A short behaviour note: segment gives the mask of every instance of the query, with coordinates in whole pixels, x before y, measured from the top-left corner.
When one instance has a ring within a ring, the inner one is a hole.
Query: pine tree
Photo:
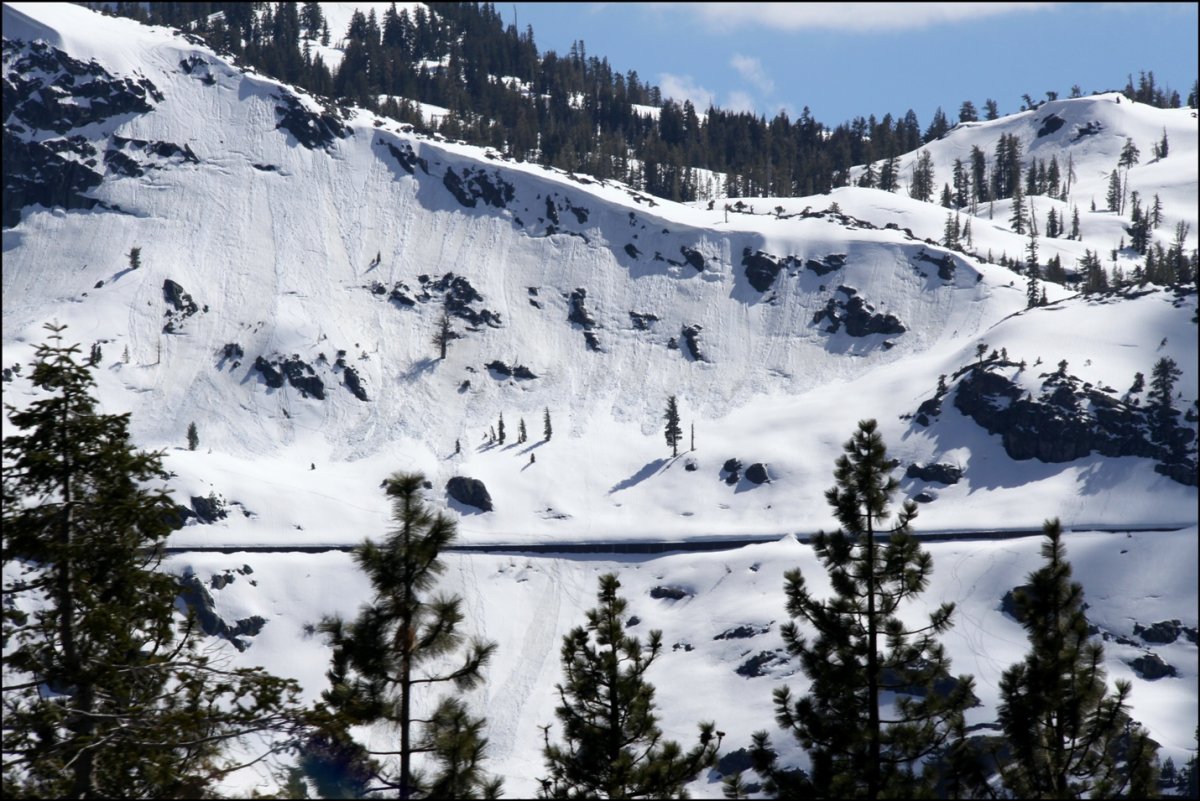
[[[500,412],[497,429],[497,439],[500,444],[504,444],[506,438],[506,434],[503,414]]]
[[[678,410],[676,396],[673,395],[669,397],[666,410],[664,416],[665,423],[664,432],[667,443],[672,447],[672,457],[677,456],[677,448],[682,439],[682,431],[680,425],[680,418]]]
[[[685,798],[684,785],[713,763],[721,740],[712,723],[700,723],[699,743],[685,754],[677,742],[663,741],[654,712],[654,687],[645,679],[646,672],[662,651],[661,631],[651,631],[647,645],[625,633],[627,602],[616,593],[621,586],[616,575],[607,573],[599,579],[598,606],[587,612],[587,626],[577,627],[563,638],[562,657],[565,682],[556,686],[560,704],[556,710],[565,742],[560,745],[550,743],[550,726],[543,727],[545,761],[549,776],[542,779],[542,798]]]
[[[915,503],[907,500],[891,526],[889,504],[899,485],[892,473],[899,462],[890,458],[873,420],[862,421],[835,466],[835,486],[825,493],[841,526],[834,534],[818,533],[811,545],[830,575],[834,596],[826,601],[814,598],[798,569],[785,574],[786,612],[816,630],[816,640],[807,641],[794,621],[780,627],[785,645],[811,681],[809,695],[796,700],[787,686],[775,690],[776,721],[796,737],[812,759],[812,796],[846,798],[908,797],[932,791],[933,771],[920,772],[924,758],[944,748],[974,699],[972,678],[961,675],[949,690],[933,687],[949,678],[949,661],[936,637],[950,628],[954,604],[943,604],[929,617],[928,626],[911,627],[900,620],[896,611],[927,587],[933,560],[910,533],[909,524],[917,512]],[[894,709],[881,714],[881,694],[896,693]],[[769,763],[767,775],[778,775]]]
[[[187,441],[188,449],[192,451],[196,450],[199,444],[199,438],[197,428],[194,421],[189,424],[187,431]]]
[[[912,168],[912,181],[910,194],[913,198],[923,202],[928,202],[933,195],[934,179],[934,170],[931,156],[927,150],[922,150]]]
[[[1103,645],[1089,637],[1081,584],[1071,581],[1071,564],[1067,561],[1059,521],[1051,520],[1044,525],[1043,566],[1029,576],[1027,585],[1016,592],[1016,615],[1029,635],[1031,650],[1025,660],[1007,669],[1001,678],[998,717],[1011,758],[999,761],[1000,777],[1006,789],[1018,798],[1089,798],[1148,797],[1156,794],[1154,765],[1157,747],[1143,728],[1130,720],[1126,709],[1131,683],[1117,679],[1115,694],[1108,691],[1103,664]]]
[[[1022,190],[1022,185],[1018,177],[1013,186],[1013,190],[1011,198],[1012,206],[1012,212],[1010,218],[1010,225],[1013,231],[1019,234],[1024,234],[1027,220],[1026,214],[1024,194]]]
[[[458,336],[452,327],[448,309],[447,310],[444,306],[431,342],[439,349],[439,359],[445,360],[449,343]]]
[[[525,423],[523,418],[519,418],[518,435],[518,443],[524,443],[527,439],[527,433]]]
[[[326,618],[319,626],[332,645],[330,688],[322,694],[326,736],[343,748],[353,746],[348,727],[384,722],[398,729],[399,745],[382,753],[399,757],[399,765],[371,766],[376,784],[399,792],[399,798],[493,797],[499,793],[499,781],[489,779],[481,772],[486,740],[482,735],[482,721],[470,715],[461,697],[444,697],[432,705],[425,691],[444,684],[459,693],[476,687],[496,645],[474,638],[453,664],[438,669],[463,643],[461,598],[439,594],[428,598],[445,566],[439,557],[456,535],[456,524],[444,514],[431,512],[421,497],[423,475],[397,473],[386,480],[386,492],[392,499],[394,527],[382,544],[367,540],[354,551],[354,559],[371,581],[375,597],[350,624],[337,617]],[[424,755],[435,770],[431,777],[414,765],[416,755]]]
[[[549,442],[552,436],[552,431],[551,418],[548,407],[544,408],[543,421],[543,440]]]
[[[1076,207],[1074,205],[1072,214],[1071,231],[1069,237],[1069,239],[1078,241],[1081,237],[1080,228],[1080,219],[1077,205]]]
[[[128,256],[129,268],[131,270],[136,270],[140,268],[141,264],[141,247],[135,246],[130,249]]]
[[[125,798],[200,797],[238,766],[225,756],[226,747],[246,733],[290,728],[296,720],[296,685],[254,669],[218,670],[199,649],[192,619],[176,629],[175,603],[181,589],[175,577],[159,569],[176,507],[164,490],[151,488],[166,478],[161,454],[136,451],[128,438],[129,416],[98,413],[91,365],[78,363],[79,345],[63,345],[62,326],[48,326],[51,341],[38,347],[30,381],[41,394],[23,410],[6,407],[14,433],[3,440],[3,515],[5,683],[4,687],[4,794],[22,797]]]
[[[1078,262],[1079,272],[1083,274],[1083,283],[1082,292],[1087,293],[1105,292],[1108,288],[1108,279],[1098,255],[1090,250],[1085,250],[1085,254]]]
[[[1027,308],[1032,308],[1040,305],[1040,272],[1037,255],[1037,237],[1031,230],[1027,247],[1026,275],[1028,279],[1027,294]]]
[[[1109,184],[1106,195],[1106,204],[1109,211],[1120,213],[1122,190],[1122,183],[1119,170],[1115,169],[1110,174]]]
[[[1175,428],[1175,418],[1178,413],[1174,408],[1174,395],[1176,382],[1182,376],[1182,372],[1172,358],[1164,357],[1158,360],[1152,368],[1149,393],[1147,399],[1147,407],[1151,414],[1152,431],[1159,442],[1168,443],[1173,439],[1172,435]]]

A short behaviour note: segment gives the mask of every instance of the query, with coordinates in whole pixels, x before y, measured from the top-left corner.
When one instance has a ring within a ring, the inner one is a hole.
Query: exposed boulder
[[[221,637],[228,640],[240,651],[245,651],[249,644],[240,638],[254,636],[261,632],[267,621],[263,617],[256,615],[241,619],[232,625],[227,622],[217,613],[214,600],[208,590],[194,573],[189,572],[180,578],[180,597],[189,609],[195,613],[197,622],[205,635]]]
[[[820,276],[828,274],[838,270],[844,267],[848,256],[841,254],[831,254],[821,259],[809,259],[805,261],[805,268]]]
[[[448,481],[446,487],[447,494],[453,499],[463,504],[488,512],[493,511],[493,502],[483,482],[477,479],[459,476],[455,476]]]
[[[815,313],[812,323],[816,325],[827,319],[828,325],[823,329],[828,333],[837,333],[844,325],[847,335],[854,337],[863,337],[874,334],[893,335],[904,333],[907,329],[893,314],[876,313],[873,306],[865,301],[852,287],[840,286],[827,302],[825,308]],[[842,295],[848,298],[844,300],[837,295]]]
[[[197,518],[203,523],[210,524],[227,517],[228,512],[223,500],[213,492],[208,497],[194,496],[190,498],[191,505]]]
[[[357,372],[353,367],[347,366],[343,368],[343,385],[358,399],[364,402],[368,402],[369,398]]]
[[[745,624],[730,628],[713,637],[713,640],[746,639],[763,634],[769,631],[772,624],[763,625]]]
[[[963,472],[961,468],[955,465],[944,463],[923,464],[913,463],[906,469],[906,477],[949,485],[955,484],[961,479]]]
[[[280,103],[275,107],[278,118],[276,128],[290,133],[301,145],[310,150],[321,148],[328,149],[336,139],[344,138],[350,135],[350,130],[328,108],[318,111],[310,110],[297,96],[285,90],[281,96],[276,96]]]
[[[765,465],[761,463],[754,463],[747,468],[745,474],[747,480],[758,485],[771,482]]]
[[[164,333],[173,333],[179,330],[185,320],[194,315],[200,310],[197,304],[190,295],[178,284],[170,279],[165,279],[163,285],[163,293],[165,301],[172,307],[163,313],[167,320],[162,329]]]
[[[689,352],[693,360],[698,361],[707,361],[703,353],[700,348],[699,339],[702,326],[696,324],[685,326],[682,330],[682,335],[684,340],[687,344]]]
[[[668,586],[660,585],[654,587],[649,591],[650,597],[656,599],[679,600],[690,597],[694,594],[691,590],[678,586]]]
[[[704,256],[697,250],[685,246],[681,246],[680,250],[686,262],[698,271],[704,271],[706,264]]]
[[[745,274],[752,287],[760,292],[765,292],[770,289],[782,269],[781,265],[770,256],[761,252],[751,253],[747,248],[742,258],[742,264],[745,268]]]
[[[787,660],[780,651],[762,651],[747,659],[735,669],[736,673],[747,678],[760,677],[766,675],[770,667],[786,664]]]
[[[1145,627],[1138,623],[1134,624],[1133,632],[1147,642],[1155,644],[1167,644],[1175,642],[1185,630],[1178,619],[1167,621],[1161,621]],[[1193,635],[1192,642],[1196,641]]]
[[[651,313],[641,313],[630,311],[629,314],[632,323],[635,329],[643,331],[649,330],[652,324],[658,321],[659,317]]]
[[[425,174],[429,173],[427,160],[416,155],[411,145],[404,143],[399,147],[388,142],[384,142],[385,147],[405,171],[411,175],[415,173],[415,168],[420,167]]]
[[[740,480],[740,472],[742,468],[742,464],[737,458],[729,458],[722,467],[721,473],[725,475],[724,479],[726,483],[732,486]]]
[[[1174,677],[1179,674],[1175,667],[1167,663],[1157,654],[1150,652],[1127,662],[1141,677],[1147,680],[1157,680],[1163,678]]]

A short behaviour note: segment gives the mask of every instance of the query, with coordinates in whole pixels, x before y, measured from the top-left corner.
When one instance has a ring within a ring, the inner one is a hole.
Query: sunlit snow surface
[[[1182,525],[1177,532],[1068,534],[1067,547],[1097,626],[1130,638],[1133,624],[1175,619],[1196,627],[1196,492],[1154,472],[1151,459],[1090,457],[1063,464],[1012,461],[993,437],[948,404],[929,429],[908,419],[945,376],[974,361],[979,342],[1031,367],[1014,378],[1031,390],[1063,359],[1081,380],[1123,392],[1163,356],[1180,364],[1180,408],[1197,398],[1195,299],[1160,291],[1132,300],[1086,298],[1049,284],[1050,306],[1027,311],[1024,277],[961,254],[949,281],[917,255],[937,256],[947,210],[897,194],[848,187],[817,198],[742,198],[748,213],[659,201],[626,188],[492,157],[477,148],[417,136],[363,112],[346,122],[354,135],[312,151],[277,126],[276,98],[291,91],[171,34],[69,5],[11,3],[3,8],[5,37],[43,39],[118,76],[144,76],[165,95],[152,111],[73,131],[103,147],[110,135],[188,145],[200,161],[108,178],[93,194],[124,213],[31,209],[4,235],[2,365],[28,364],[49,320],[67,324],[68,341],[103,344],[98,393],[107,412],[130,412],[138,446],[165,449],[177,501],[216,494],[229,504],[230,517],[206,526],[193,521],[170,539],[174,547],[347,545],[384,534],[390,521],[379,482],[397,469],[424,472],[439,505],[452,475],[482,479],[496,504],[489,514],[451,503],[466,545],[786,537],[779,542],[726,552],[638,558],[451,555],[447,584],[467,598],[468,623],[501,644],[478,703],[488,713],[494,770],[504,774],[511,798],[531,794],[541,769],[539,725],[552,722],[559,639],[594,602],[597,574],[617,568],[641,628],[662,627],[667,651],[653,673],[668,735],[688,742],[699,719],[714,717],[734,750],[757,728],[774,729],[769,692],[781,680],[802,691],[804,680],[782,664],[757,680],[733,672],[748,657],[780,647],[783,570],[799,565],[814,583],[820,579],[810,549],[788,538],[834,525],[824,497],[834,462],[859,419],[877,418],[891,454],[903,463],[943,461],[963,466],[964,478],[921,507],[918,533],[1039,527],[1050,516],[1075,529]],[[1083,241],[1039,239],[1040,261],[1059,253],[1068,269],[1090,247],[1107,266],[1128,221],[1100,209],[1124,137],[1133,137],[1143,154],[1128,180],[1147,203],[1160,194],[1166,218],[1154,237],[1166,247],[1179,220],[1189,224],[1188,250],[1197,243],[1197,126],[1193,110],[1160,110],[1102,94],[959,128],[929,146],[939,188],[976,143],[991,157],[1001,132],[1019,136],[1026,156],[1073,158],[1076,177],[1069,203],[1034,198],[1037,214],[1079,208]],[[236,660],[300,678],[310,699],[321,691],[328,653],[302,627],[329,613],[352,614],[368,589],[345,553],[188,554],[171,557],[170,569],[208,575],[250,563],[255,572],[214,593],[226,618],[262,613],[270,622]],[[991,716],[998,675],[1024,653],[1024,633],[998,610],[999,598],[1038,565],[1039,538],[930,544],[936,572],[922,603],[957,602],[956,627],[946,640],[956,671],[975,674],[983,705],[972,721]],[[1196,725],[1197,646],[1184,640],[1153,649],[1181,671],[1179,678],[1134,682],[1134,711],[1180,764]],[[402,308],[370,290],[451,272],[467,278],[502,322],[453,341],[443,363],[431,343],[441,303]],[[844,285],[909,329],[899,336],[827,334],[812,319]],[[324,402],[268,386],[251,366],[258,355],[315,364],[328,394]],[[846,267],[828,274],[785,268],[766,293],[751,287],[741,260],[747,249],[802,261],[844,254]],[[1023,259],[1028,237],[1008,231],[1009,203],[1002,200],[971,219],[976,251]],[[462,206],[443,185],[447,169],[492,175],[514,187],[508,208]],[[204,309],[164,335],[164,279],[178,282]],[[719,470],[729,458],[766,464],[772,483],[726,485]],[[661,433],[667,396],[679,396],[685,448],[673,459]],[[599,353],[567,318],[575,289],[584,287]],[[356,400],[329,365],[342,349],[371,400]],[[1135,648],[1108,642],[1110,678],[1130,677]],[[24,371],[4,387],[4,403],[22,407],[34,397]],[[696,590],[686,602],[653,601],[647,591],[662,582]],[[713,636],[739,624],[773,625],[757,638],[714,641]],[[494,360],[530,368],[536,380],[504,379],[484,367]],[[211,85],[185,74],[178,65],[194,55],[210,64]],[[409,147],[429,168],[410,175],[388,152]],[[691,359],[681,331],[699,324],[703,359]],[[860,224],[804,215],[833,205]],[[1151,147],[1166,130],[1171,155],[1151,164]],[[1066,121],[1055,134],[1036,135],[1051,112]],[[1102,133],[1071,142],[1072,131],[1094,121]],[[143,268],[127,273],[127,252],[141,246]],[[509,441],[486,441],[503,413]],[[195,453],[182,448],[193,420],[201,440]],[[237,368],[222,355],[229,342],[245,350]],[[554,438],[541,442],[543,409],[551,411]],[[550,232],[546,199],[556,203],[561,221]],[[704,255],[702,270],[687,263],[681,247]],[[658,317],[639,331],[629,312]],[[531,439],[514,444],[521,419]]]
[[[584,611],[595,606],[599,574],[617,572],[632,615],[641,621],[629,631],[645,641],[651,628],[663,630],[663,655],[650,671],[665,734],[686,744],[695,741],[697,721],[712,719],[726,735],[722,752],[749,745],[751,732],[764,728],[788,759],[803,765],[803,752],[773,722],[772,689],[785,684],[802,694],[808,684],[795,662],[768,660],[766,675],[749,679],[735,672],[750,657],[783,649],[778,626],[788,620],[783,608],[783,572],[799,567],[815,593],[828,592],[827,576],[807,546],[788,536],[779,541],[722,552],[620,558],[511,554],[448,554],[443,588],[463,595],[468,630],[500,643],[484,685],[471,697],[476,709],[488,716],[489,769],[504,778],[509,797],[532,797],[545,770],[540,756],[541,726],[553,723],[562,635],[585,622]],[[369,585],[347,554],[190,554],[170,558],[170,570],[193,570],[202,578],[251,566],[253,572],[214,592],[219,612],[229,620],[259,614],[270,621],[244,654],[227,649],[234,664],[254,664],[301,681],[310,699],[326,687],[327,649],[302,627],[334,612],[350,618],[370,594]],[[1023,628],[1000,610],[1000,599],[1042,564],[1040,536],[1008,540],[928,543],[935,567],[930,586],[903,618],[918,623],[941,602],[955,602],[954,628],[941,639],[952,661],[952,674],[972,674],[982,706],[968,712],[968,724],[993,720],[1001,672],[1024,657],[1028,644]],[[1133,623],[1178,619],[1186,626],[1197,626],[1196,526],[1179,532],[1068,533],[1064,539],[1076,579],[1083,583],[1089,620],[1104,632],[1134,640]],[[1110,682],[1124,677],[1133,683],[1132,712],[1162,745],[1161,758],[1187,759],[1197,719],[1197,646],[1181,637],[1174,645],[1152,647],[1180,675],[1155,681],[1141,680],[1127,664],[1144,650],[1110,641],[1104,643]],[[678,601],[652,599],[648,591],[657,586],[677,587],[693,594]],[[712,775],[691,785],[695,797],[720,797],[720,786]],[[769,629],[745,639],[713,639],[742,624]],[[387,748],[390,733],[383,729],[369,732],[368,747]]]

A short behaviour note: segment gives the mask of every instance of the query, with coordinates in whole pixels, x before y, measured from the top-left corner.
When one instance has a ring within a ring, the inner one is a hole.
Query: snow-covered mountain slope
[[[752,732],[766,729],[787,764],[807,765],[802,750],[774,722],[772,690],[785,685],[802,694],[807,682],[797,663],[786,658],[778,628],[788,619],[783,607],[783,572],[798,567],[816,594],[827,590],[828,579],[810,549],[791,538],[719,553],[573,558],[511,554],[450,554],[442,588],[462,595],[469,631],[500,643],[483,685],[469,697],[474,708],[488,716],[488,770],[505,779],[505,797],[534,798],[544,774],[541,727],[553,723],[563,635],[586,622],[585,610],[595,607],[598,576],[616,571],[634,624],[628,631],[644,640],[651,629],[662,629],[664,649],[649,673],[665,736],[686,745],[695,743],[697,722],[710,719],[725,733],[721,755],[749,746]],[[1197,710],[1196,586],[1197,528],[1177,532],[1077,533],[1068,536],[1068,554],[1089,605],[1088,618],[1103,639],[1109,678],[1130,680],[1133,716],[1145,724],[1161,747],[1160,757],[1182,765],[1191,753]],[[258,614],[269,621],[243,652],[229,651],[234,664],[264,665],[275,674],[298,678],[312,700],[327,686],[328,652],[321,639],[305,632],[326,613],[352,617],[371,594],[369,584],[347,554],[188,554],[171,558],[169,570],[191,572],[207,584],[216,575],[222,588],[212,591],[217,612],[230,622]],[[1000,607],[1003,596],[1042,564],[1040,536],[1001,541],[935,542],[927,546],[935,564],[931,585],[904,615],[913,622],[944,601],[955,602],[954,627],[941,639],[952,662],[952,675],[972,674],[980,705],[968,711],[967,724],[993,722],[1002,671],[1023,658],[1029,648],[1024,629]],[[1146,640],[1133,628],[1173,619],[1189,630],[1168,644]],[[1174,677],[1146,679],[1129,664],[1152,652],[1178,672]],[[240,791],[271,791],[277,780],[263,767],[238,775]],[[721,798],[720,778],[714,770],[690,785],[693,798]],[[380,728],[361,731],[361,743],[381,751],[393,747],[395,733]]]
[[[482,479],[495,502],[491,513],[460,505],[468,541],[710,536],[811,530],[830,522],[820,494],[840,445],[860,418],[875,417],[902,463],[954,460],[965,468],[964,479],[926,507],[922,523],[931,528],[1034,526],[1053,514],[1072,524],[1184,523],[1194,519],[1195,489],[1154,473],[1154,459],[1090,456],[1059,464],[1009,460],[999,440],[952,410],[928,430],[908,419],[936,388],[937,378],[972,363],[977,342],[1005,348],[1011,358],[1053,365],[1066,358],[1081,381],[1123,389],[1164,355],[1184,366],[1181,406],[1196,398],[1194,300],[1158,292],[1134,320],[1125,302],[1096,303],[1050,286],[1052,306],[1026,312],[1023,277],[933,244],[945,210],[896,195],[852,187],[821,198],[761,201],[753,214],[669,204],[613,184],[512,162],[472,147],[422,138],[363,112],[323,108],[273,81],[236,69],[202,47],[167,32],[69,5],[5,5],[5,67],[11,84],[5,142],[47,157],[27,183],[57,189],[62,206],[5,207],[18,220],[4,233],[4,365],[27,361],[48,320],[69,324],[69,337],[103,346],[102,394],[109,408],[130,410],[139,443],[169,449],[181,496],[220,495],[251,513],[181,530],[176,542],[345,542],[379,526],[379,514],[352,499],[395,469],[421,470],[440,488],[455,474]],[[1157,136],[1166,125],[1191,203],[1167,195],[1167,219],[1195,220],[1195,129],[1178,112],[1129,106],[1105,96],[1047,105],[1037,113],[1102,120],[1072,156],[1080,176],[1101,172],[1124,135]],[[929,147],[956,153],[969,143],[1036,125],[1029,113],[956,130]],[[1026,239],[981,216],[973,221],[977,251],[1019,253]],[[669,395],[679,396],[685,437],[686,458],[670,459],[660,419]],[[730,458],[765,465],[770,483],[722,482]],[[444,362],[431,342],[448,292],[455,332]],[[315,505],[341,505],[344,527],[315,529]],[[199,451],[175,451],[193,420],[201,433]],[[503,413],[509,436],[504,444],[487,441]],[[1051,243],[1067,255],[1103,240]],[[551,416],[554,438],[540,442],[544,410]],[[127,253],[140,247],[142,268],[129,271]],[[17,400],[28,392],[18,377],[6,394]],[[513,444],[521,420],[530,440]],[[1139,500],[1112,504],[1109,491]]]
[[[689,740],[699,719],[716,718],[732,751],[772,723],[771,689],[784,681],[803,691],[803,676],[766,656],[761,677],[741,676],[736,668],[779,647],[783,570],[798,566],[818,581],[813,553],[790,537],[834,524],[825,500],[834,462],[859,419],[875,417],[903,472],[902,491],[923,500],[917,533],[1034,527],[1060,516],[1093,623],[1115,638],[1107,644],[1110,675],[1135,679],[1134,710],[1179,764],[1196,727],[1197,646],[1186,638],[1152,647],[1132,627],[1173,620],[1197,628],[1195,463],[1188,483],[1158,471],[1164,456],[1146,432],[1146,394],[1129,388],[1162,357],[1179,364],[1177,409],[1195,408],[1197,294],[1173,289],[1087,297],[1047,284],[1048,306],[1026,309],[1026,279],[984,257],[1022,258],[1029,238],[1008,230],[1007,200],[971,218],[976,257],[939,248],[946,210],[899,194],[849,187],[818,198],[742,198],[742,211],[668,203],[618,185],[511,161],[497,153],[416,135],[390,120],[332,108],[230,63],[182,36],[63,4],[4,4],[5,172],[2,359],[5,403],[20,407],[34,396],[26,368],[48,322],[67,323],[67,340],[102,348],[98,390],[105,412],[130,412],[137,444],[165,450],[177,502],[197,513],[170,540],[173,547],[351,545],[389,528],[380,479],[397,469],[425,472],[433,501],[457,511],[461,541],[470,545],[766,537],[780,541],[729,552],[617,558],[452,554],[445,588],[465,595],[470,626],[501,644],[477,703],[488,714],[493,762],[512,798],[532,794],[541,770],[539,725],[552,722],[559,639],[593,604],[597,574],[619,570],[632,611],[673,645],[653,674],[668,736]],[[1129,172],[1132,187],[1164,201],[1163,245],[1181,220],[1197,243],[1197,129],[1190,111],[1161,111],[1099,95],[957,129],[930,145],[939,187],[973,143],[991,154],[1001,133],[1019,136],[1028,154],[1074,161],[1077,184],[1059,210],[1080,206],[1082,241],[1040,239],[1041,260],[1059,254],[1068,270],[1088,248],[1108,259],[1126,224],[1110,212],[1089,212],[1127,135],[1145,155]],[[345,553],[184,553],[167,567],[209,579],[253,564],[212,595],[227,621],[261,614],[269,623],[229,659],[301,678],[308,699],[322,691],[328,651],[303,628],[330,613],[352,614],[369,590]],[[1039,563],[1037,538],[933,543],[934,582],[922,601],[958,603],[957,625],[946,644],[957,671],[977,676],[980,721],[992,719],[999,673],[1024,653],[1024,637],[998,600]],[[495,506],[491,512],[447,498],[446,483],[458,475],[483,480]],[[1178,669],[1177,678],[1141,679],[1127,663],[1149,647]],[[664,442],[662,417],[670,395],[678,396],[684,434],[678,459]],[[443,361],[432,341],[445,309],[456,334]],[[1184,526],[1177,532],[1088,533],[1078,528]],[[674,602],[649,597],[659,584],[695,592]],[[1167,160],[1146,163],[1165,127],[1172,147]],[[1057,134],[1036,137],[1051,112],[1066,121]],[[1099,132],[1072,142],[1069,131],[1096,121]],[[190,422],[196,422],[201,447],[185,449]],[[713,639],[743,624],[759,634]],[[503,414],[507,441],[489,441]],[[697,796],[719,791],[702,779]],[[547,410],[554,436],[542,441]]]

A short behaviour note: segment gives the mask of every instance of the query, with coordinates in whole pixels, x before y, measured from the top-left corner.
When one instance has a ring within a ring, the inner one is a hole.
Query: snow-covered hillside
[[[874,190],[841,189],[826,197],[751,202],[741,214],[658,201],[616,185],[506,161],[478,149],[415,137],[394,123],[351,111],[344,120],[273,81],[233,69],[204,48],[127,20],[100,17],[77,7],[8,5],[6,37],[47,42],[103,69],[95,82],[147,81],[141,110],[111,115],[61,89],[17,107],[19,119],[60,118],[6,129],[6,137],[51,148],[94,170],[100,182],[79,194],[90,210],[28,207],[5,233],[4,365],[26,362],[48,319],[67,323],[72,337],[103,347],[102,393],[110,407],[131,410],[139,443],[166,448],[182,496],[217,494],[253,513],[180,531],[177,542],[348,542],[381,522],[355,498],[395,469],[421,470],[441,488],[455,474],[483,480],[495,510],[464,517],[468,541],[711,536],[812,530],[830,522],[821,497],[830,464],[858,418],[875,417],[902,462],[956,461],[965,477],[925,509],[923,524],[933,528],[1031,526],[1058,514],[1070,525],[1181,523],[1194,519],[1195,490],[1154,473],[1152,460],[1093,457],[1055,465],[1014,461],[978,425],[951,412],[929,431],[906,420],[946,375],[971,362],[980,340],[1031,363],[1068,361],[1081,381],[1123,389],[1163,355],[1190,366],[1195,356],[1194,299],[1166,295],[1135,325],[1124,303],[1096,304],[1050,286],[1051,307],[1025,312],[1024,279],[1005,269],[932,246],[944,221],[943,209]],[[1167,125],[1190,202],[1165,188],[1167,219],[1196,220],[1196,131],[1179,112],[1121,105],[1104,96],[1057,103],[1063,117],[1102,121],[1074,156],[1082,192],[1126,135],[1151,136]],[[972,143],[1037,125],[1029,113],[955,130],[939,143],[938,164]],[[667,396],[679,396],[688,449],[694,427],[696,450],[673,460],[660,432]],[[977,250],[1020,254],[1026,238],[979,217],[973,227]],[[1044,241],[1043,253],[1104,249],[1114,220],[1088,216],[1084,242]],[[724,485],[720,468],[730,459],[765,464],[771,483]],[[4,62],[32,84],[62,73],[11,45]],[[455,293],[454,339],[443,362],[431,342],[447,290]],[[324,399],[286,383],[274,389],[257,365],[318,379]],[[314,504],[340,504],[344,529],[317,528]],[[202,443],[196,452],[175,451],[194,420]],[[1068,336],[1059,335],[1061,312],[1087,306]],[[1196,397],[1196,371],[1188,368],[1180,386],[1184,406]],[[509,436],[504,445],[487,441],[503,413]],[[525,367],[536,379],[507,376],[488,366]],[[1110,503],[1098,484],[1143,501]],[[540,442],[544,410],[549,410],[555,437]],[[128,271],[127,253],[141,247],[141,270]],[[522,419],[530,441],[513,443]],[[7,386],[15,399],[26,391],[19,380]]]
[[[105,412],[128,412],[140,447],[165,450],[176,501],[196,513],[169,541],[174,548],[349,545],[388,529],[381,479],[395,471],[422,471],[432,483],[431,499],[458,512],[461,542],[472,545],[751,538],[782,540],[733,552],[608,561],[456,554],[450,585],[467,595],[472,624],[502,645],[480,700],[490,710],[493,753],[514,797],[536,790],[540,724],[551,722],[558,638],[593,604],[596,574],[618,568],[638,616],[696,650],[668,653],[656,670],[668,736],[690,740],[696,720],[717,716],[734,749],[771,721],[770,688],[802,679],[782,666],[752,680],[734,672],[749,654],[779,647],[777,625],[745,647],[712,638],[728,627],[782,620],[782,570],[815,565],[810,551],[790,538],[834,525],[826,500],[834,462],[859,419],[875,418],[904,475],[902,490],[922,500],[916,533],[1036,528],[1053,516],[1070,528],[1182,528],[1172,533],[1071,533],[1067,544],[1100,628],[1129,639],[1133,624],[1175,619],[1195,629],[1197,296],[1193,289],[1087,296],[1047,283],[1048,305],[1027,309],[1026,278],[984,257],[1023,259],[1028,237],[1008,230],[1008,200],[971,218],[975,257],[940,247],[947,210],[900,194],[854,187],[815,197],[679,204],[435,138],[359,110],[336,109],[228,62],[189,38],[66,4],[4,4],[5,172],[2,359],[5,403],[20,407],[34,397],[26,369],[49,321],[68,325],[66,339],[102,348],[98,387]],[[1029,157],[1071,159],[1077,178],[1068,202],[1035,197],[1037,211],[1081,209],[1081,240],[1040,239],[1041,262],[1059,254],[1069,270],[1088,248],[1109,259],[1128,223],[1098,206],[1126,136],[1145,154],[1129,172],[1130,187],[1164,202],[1156,240],[1169,245],[1177,222],[1187,223],[1189,254],[1199,231],[1196,112],[1156,109],[1104,95],[1056,102],[991,122],[960,126],[929,146],[939,188],[975,144],[990,155],[1001,134],[1017,136]],[[238,659],[302,678],[309,698],[321,691],[325,646],[301,636],[303,625],[333,612],[351,613],[368,591],[345,554],[183,554],[170,564],[205,578],[252,560],[258,586],[240,581],[218,594],[222,615],[262,614],[271,622]],[[976,674],[987,717],[996,699],[996,679],[1024,648],[1018,625],[999,611],[999,598],[1037,564],[1037,540],[932,543],[937,570],[928,601],[956,600],[962,611],[949,648],[956,670]],[[1134,710],[1180,763],[1196,723],[1197,645],[1181,640],[1162,652],[1180,677],[1136,684]],[[1129,387],[1164,357],[1178,363],[1179,432],[1193,455],[1165,471],[1142,418],[1148,396]],[[452,477],[482,480],[494,504],[490,511],[448,497]],[[663,416],[669,396],[678,396],[684,438],[677,458],[663,439]],[[648,590],[660,582],[687,583],[697,594],[673,604],[650,600]],[[1129,676],[1134,645],[1109,646],[1112,676]],[[443,361],[433,340],[445,310],[455,333]],[[746,699],[726,720],[708,697]],[[1148,154],[1166,130],[1171,155],[1153,164]],[[201,446],[187,451],[185,432],[194,421]],[[1016,425],[1002,413],[1017,406],[1029,415]],[[1051,114],[1063,124],[1040,137]]]

